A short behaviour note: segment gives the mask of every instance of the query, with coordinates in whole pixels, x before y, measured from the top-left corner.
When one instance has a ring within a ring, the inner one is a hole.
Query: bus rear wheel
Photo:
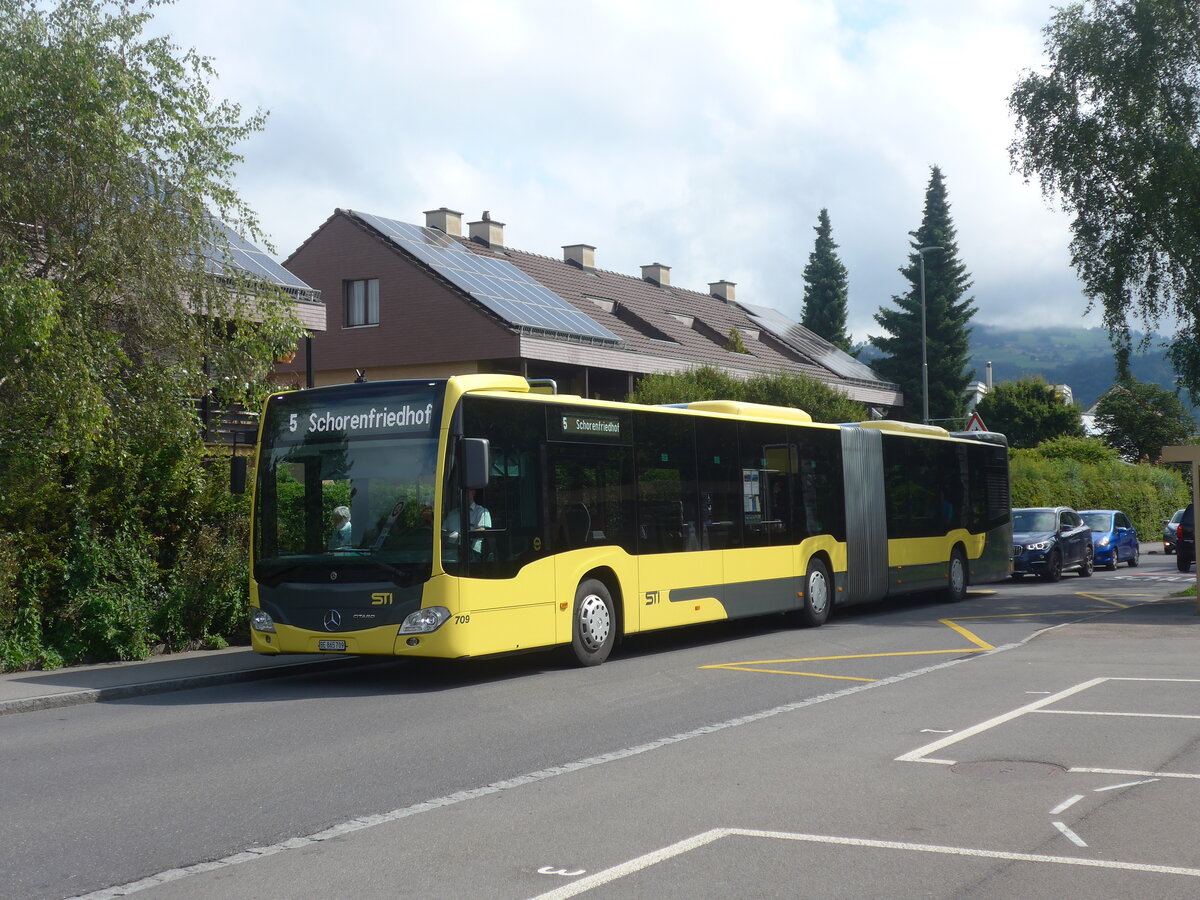
[[[572,632],[572,648],[575,660],[582,666],[599,665],[607,659],[614,645],[616,636],[616,613],[611,594],[604,583],[595,579],[584,579],[577,588],[574,606]]]
[[[961,548],[956,547],[953,551],[949,563],[947,577],[948,577],[946,599],[951,602],[957,602],[966,598],[968,582],[968,569],[965,555]]]
[[[804,582],[802,605],[795,613],[796,622],[803,627],[818,627],[827,620],[833,600],[833,584],[827,567],[820,558],[813,557],[809,563]]]

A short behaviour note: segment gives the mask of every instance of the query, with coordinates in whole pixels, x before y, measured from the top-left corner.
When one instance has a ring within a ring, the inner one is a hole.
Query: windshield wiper
[[[283,581],[285,576],[290,573],[309,564],[307,563],[293,563],[295,564],[286,565],[264,576],[257,576],[260,583],[270,587],[276,587]]]
[[[393,576],[392,580],[400,587],[406,587],[412,584],[414,577],[413,572],[400,569],[390,564],[374,558],[370,557],[364,560],[364,561],[371,565],[387,572]]]

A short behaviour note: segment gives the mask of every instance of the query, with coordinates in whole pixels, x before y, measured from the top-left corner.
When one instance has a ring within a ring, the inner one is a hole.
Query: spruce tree
[[[803,274],[805,284],[804,305],[801,324],[846,352],[851,352],[851,342],[846,332],[848,292],[847,271],[836,253],[837,244],[832,240],[830,219],[826,208],[819,212],[818,224],[814,229],[818,235]]]
[[[899,418],[919,423],[923,415],[921,259],[917,248],[940,247],[924,253],[926,345],[928,368],[928,404],[931,423],[957,426],[953,419],[965,417],[964,391],[975,375],[969,368],[969,322],[976,310],[973,297],[964,297],[972,282],[960,259],[942,170],[934,165],[927,189],[922,223],[917,231],[910,233],[912,249],[906,266],[899,270],[912,287],[905,295],[891,297],[896,309],[882,307],[874,318],[887,334],[869,337],[870,342],[887,356],[873,365],[880,375],[899,385],[904,395],[904,407],[896,412]]]

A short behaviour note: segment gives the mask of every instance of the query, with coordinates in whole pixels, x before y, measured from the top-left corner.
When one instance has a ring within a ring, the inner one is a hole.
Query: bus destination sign
[[[386,405],[358,410],[313,410],[305,416],[294,413],[290,414],[288,426],[291,433],[303,430],[310,434],[319,434],[329,432],[364,433],[428,431],[432,422],[433,403],[415,406],[408,404],[393,408]]]
[[[593,438],[618,440],[622,438],[621,417],[611,415],[598,415],[594,413],[577,413],[567,412],[561,414],[561,435],[565,438]]]

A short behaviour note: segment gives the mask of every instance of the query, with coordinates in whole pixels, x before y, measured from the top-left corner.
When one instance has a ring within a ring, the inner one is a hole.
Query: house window
[[[346,281],[346,327],[379,324],[379,283],[378,278]]]

